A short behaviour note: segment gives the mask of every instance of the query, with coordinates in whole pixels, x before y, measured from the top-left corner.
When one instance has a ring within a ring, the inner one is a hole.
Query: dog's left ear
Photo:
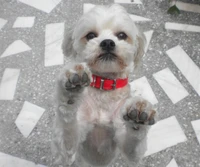
[[[137,36],[137,50],[135,55],[134,56],[134,68],[137,68],[138,67],[145,52],[146,39],[144,34],[141,32],[139,32]]]
[[[62,45],[63,54],[67,57],[71,56],[74,57],[76,55],[74,50],[73,47],[73,41],[72,37],[73,31],[75,29],[70,28],[72,29],[66,29],[64,35],[64,37]]]

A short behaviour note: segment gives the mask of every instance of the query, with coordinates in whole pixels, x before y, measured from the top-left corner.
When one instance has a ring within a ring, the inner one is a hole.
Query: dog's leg
[[[146,137],[149,127],[149,125],[154,125],[155,121],[154,117],[156,112],[152,109],[152,105],[150,103],[143,99],[139,97],[132,97],[126,101],[121,111],[121,117],[125,123],[125,128],[123,132],[123,139],[121,140],[120,147],[122,151],[122,153],[128,161],[129,165],[132,167],[136,167],[138,166],[140,161],[144,155],[146,151],[147,148],[146,143]]]
[[[74,164],[77,148],[78,150],[78,143],[79,139],[76,115],[77,110],[81,102],[81,98],[83,93],[84,88],[90,84],[91,74],[88,68],[83,64],[73,65],[72,69],[71,67],[67,68],[62,71],[59,77],[57,85],[57,98],[58,102],[54,132],[52,146],[52,150],[54,157],[53,162],[56,166],[61,165],[64,167],[72,167]]]

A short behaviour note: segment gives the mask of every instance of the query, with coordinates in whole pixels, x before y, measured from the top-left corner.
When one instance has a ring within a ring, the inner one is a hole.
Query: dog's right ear
[[[73,29],[65,29],[63,42],[62,45],[63,54],[67,57],[72,56],[72,57],[75,56],[75,52],[73,48],[73,38],[72,40]]]

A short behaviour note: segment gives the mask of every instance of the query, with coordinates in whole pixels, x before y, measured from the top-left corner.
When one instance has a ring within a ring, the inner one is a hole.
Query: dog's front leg
[[[83,64],[78,64],[76,65],[71,65],[71,67],[65,68],[61,73],[58,79],[57,88],[57,98],[58,102],[56,116],[54,131],[52,146],[53,158],[53,164],[56,166],[61,165],[64,167],[72,166],[74,163],[79,140],[77,123],[76,116],[77,110],[80,104],[84,88],[90,84],[91,74],[88,68]]]
[[[136,167],[138,166],[140,161],[144,155],[146,151],[146,137],[150,126],[148,125],[153,125],[155,122],[155,115],[156,113],[151,104],[147,101],[140,97],[132,97],[128,99],[127,100],[121,110],[121,118],[125,124],[125,128],[123,132],[123,138],[121,141],[121,148],[122,152],[125,156],[125,157],[128,161],[129,165],[132,167],[132,166]]]

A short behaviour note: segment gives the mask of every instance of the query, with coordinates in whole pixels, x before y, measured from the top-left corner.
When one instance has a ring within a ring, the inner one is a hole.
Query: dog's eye
[[[86,37],[87,40],[90,40],[98,36],[94,33],[92,32],[91,32],[87,34]]]
[[[126,40],[128,36],[123,32],[121,32],[117,34],[118,39],[121,40]]]

